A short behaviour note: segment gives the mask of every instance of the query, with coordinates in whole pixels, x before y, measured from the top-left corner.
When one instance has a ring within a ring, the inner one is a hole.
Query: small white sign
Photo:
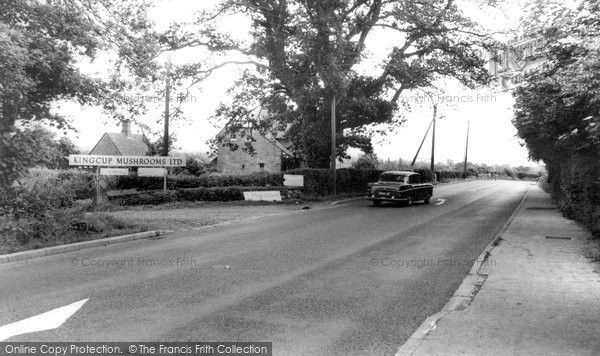
[[[285,186],[298,187],[302,187],[304,186],[303,175],[294,175],[284,174],[284,184]]]
[[[244,196],[244,199],[250,201],[280,201],[282,200],[281,196],[280,191],[246,191],[248,192],[243,192]]]
[[[138,167],[138,176],[141,177],[164,177],[166,174],[166,170],[163,168],[144,168],[140,167],[139,169]]]
[[[100,173],[101,175],[114,176],[125,176],[129,175],[129,169],[127,168],[100,168]]]

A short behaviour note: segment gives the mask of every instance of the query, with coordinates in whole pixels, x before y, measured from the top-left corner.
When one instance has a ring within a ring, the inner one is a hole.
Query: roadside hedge
[[[201,176],[185,175],[169,175],[167,181],[167,189],[170,190],[190,188],[213,187],[246,187],[283,186],[283,175],[278,173],[272,174],[265,174],[258,173],[249,175],[240,175],[236,176],[232,175],[221,176],[217,175],[205,175]],[[116,178],[109,188],[119,190],[135,189],[140,190],[159,190],[163,188],[163,178],[151,177],[123,176]]]
[[[73,169],[67,170],[57,170],[58,174],[57,176],[59,181],[66,184],[70,184],[74,198],[74,199],[78,200],[83,199],[90,199],[94,196],[95,192],[94,183],[94,174],[86,171]]]
[[[218,201],[222,202],[233,201],[239,201],[244,200],[243,191],[257,191],[278,190],[284,198],[288,195],[288,187],[211,187],[209,188],[190,188],[167,191],[147,191],[129,195],[116,197],[112,198],[111,201],[123,205],[153,205],[181,201],[209,201],[213,202]]]
[[[383,171],[379,170],[362,170],[350,168],[341,168],[336,171],[336,181],[337,193],[361,193],[366,191],[370,182],[375,182]],[[304,185],[303,192],[307,194],[325,195],[329,195],[333,192],[331,172],[329,169],[296,169],[280,173],[281,175],[285,174],[304,175]]]
[[[127,190],[134,189],[139,192],[133,195],[111,197],[112,201],[128,205],[159,204],[176,201],[222,201],[243,200],[243,190],[286,190],[282,194],[288,195],[287,188],[283,187],[284,179],[283,174],[304,175],[304,182],[303,193],[313,195],[330,195],[333,191],[331,184],[331,171],[327,169],[313,169],[307,168],[275,173],[261,173],[237,176],[229,175],[206,175],[202,176],[180,175],[169,176],[167,182],[167,192],[163,192],[163,179],[154,177],[121,176],[108,178],[109,190]],[[348,194],[366,192],[369,183],[377,181],[382,170],[365,170],[350,168],[341,168],[336,171],[337,193]],[[93,173],[69,170],[61,173],[61,177],[74,182],[76,199],[88,198],[93,196]],[[438,179],[451,178],[461,178],[462,172],[458,171],[437,171]],[[433,181],[433,172],[429,169],[422,168],[413,170],[421,175],[425,181]]]
[[[196,176],[183,175],[169,176],[167,180],[167,190],[198,188],[227,187],[279,187],[284,185],[284,174],[304,175],[304,192],[309,194],[328,195],[332,193],[331,180],[331,173],[329,169],[297,169],[283,172],[243,175],[235,176],[231,175],[221,176],[216,175]],[[348,168],[337,169],[337,191],[341,193],[348,193],[361,192],[367,189],[367,183],[376,181],[382,171],[378,170],[361,170]],[[135,189],[144,191],[161,190],[163,186],[163,179],[151,177],[124,176],[116,177],[110,185],[110,189],[119,190]]]
[[[565,217],[579,221],[591,230],[595,237],[600,238],[600,161],[596,155],[573,154],[566,159],[562,159],[555,162],[551,162],[547,164],[548,172],[548,182],[551,186],[552,194],[558,204],[560,209]]]
[[[437,171],[435,172],[438,178],[438,180],[447,179],[455,179],[462,178],[463,174],[463,172],[461,171]]]

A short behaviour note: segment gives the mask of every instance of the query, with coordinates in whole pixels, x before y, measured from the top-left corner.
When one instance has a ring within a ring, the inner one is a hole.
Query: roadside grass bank
[[[39,231],[31,232],[25,227],[34,222],[26,218],[20,219],[16,228],[14,222],[10,224],[13,229],[3,229],[0,235],[0,255],[68,244],[79,242],[95,240],[147,231],[147,227],[142,224],[133,223],[118,216],[100,212],[89,212],[83,205],[69,209],[57,210],[47,212],[47,221],[44,225],[39,227]],[[0,217],[0,225],[9,225],[4,217]]]
[[[273,202],[259,201],[208,202],[204,201],[192,202],[187,201],[179,202],[172,202],[156,205],[138,205],[134,206],[106,205],[100,208],[107,214],[118,217],[131,224],[144,226],[151,230],[162,230],[187,231],[221,223],[239,221],[251,218],[285,213],[293,211],[302,210],[323,206],[328,206],[335,201],[361,197],[365,194],[349,193],[332,196],[304,195],[295,199],[288,199]]]
[[[143,205],[125,206],[109,203],[93,208],[91,199],[75,201],[74,207],[49,211],[45,220],[52,223],[39,228],[43,230],[34,233],[4,229],[0,235],[0,254],[6,254],[87,241],[102,239],[151,230],[163,230],[186,231],[197,229],[201,227],[300,210],[322,205],[329,205],[332,201],[360,197],[360,194],[341,194],[336,196],[305,195],[300,198],[273,202],[255,201],[233,201],[227,202],[185,201]],[[19,223],[25,226],[33,222],[27,219],[21,219]],[[0,225],[7,225],[5,217],[0,217]]]

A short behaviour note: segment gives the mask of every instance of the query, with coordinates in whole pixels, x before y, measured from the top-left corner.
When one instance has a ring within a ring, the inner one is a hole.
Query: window
[[[388,173],[386,174],[382,174],[379,180],[381,181],[392,182],[404,182],[405,176],[406,175],[400,175],[392,173]]]
[[[409,178],[409,184],[417,184],[422,183],[420,175],[416,174],[417,175],[411,175]]]
[[[246,168],[245,164],[242,164],[241,167],[242,170],[245,170],[245,166]]]
[[[263,172],[265,167],[265,164],[263,163],[259,163],[259,167],[261,172]]]

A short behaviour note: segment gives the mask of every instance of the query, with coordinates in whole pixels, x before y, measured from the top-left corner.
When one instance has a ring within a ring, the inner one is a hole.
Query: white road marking
[[[474,192],[485,189],[486,188],[497,185],[499,183],[495,183],[493,184],[488,185],[480,187],[479,187],[469,190],[470,192]]]
[[[437,203],[434,205],[439,206],[443,204],[448,200],[446,199],[439,198],[438,200],[437,198]]]
[[[3,341],[13,336],[40,331],[55,329],[59,327],[69,318],[79,310],[89,299],[88,298],[38,315],[0,327],[0,341]]]

